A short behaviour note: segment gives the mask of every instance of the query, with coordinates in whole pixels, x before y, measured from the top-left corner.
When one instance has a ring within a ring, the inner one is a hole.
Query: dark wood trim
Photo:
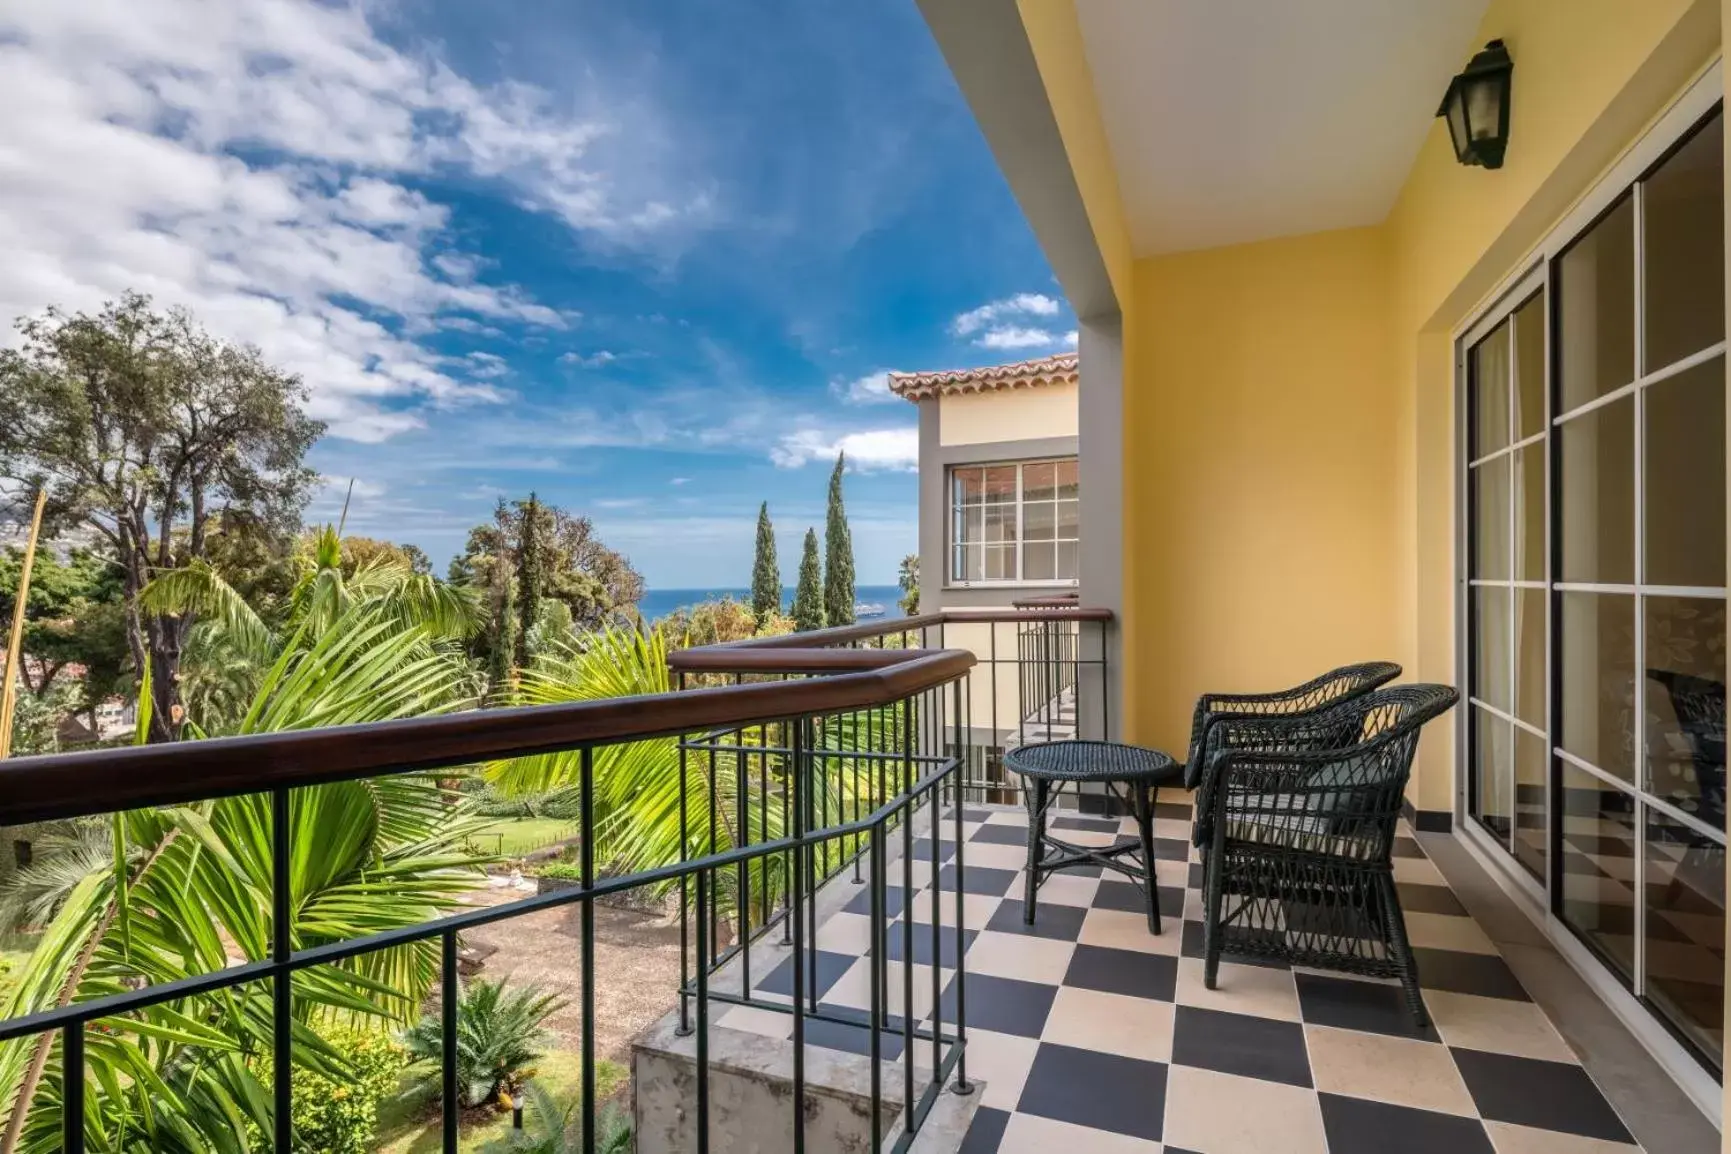
[[[933,651],[924,649],[790,648],[734,648],[712,646],[676,651],[669,655],[669,666],[677,672],[686,673],[772,674],[827,673],[886,668],[906,662],[911,654]]]
[[[15,759],[0,766],[0,827],[150,806],[174,805],[286,786],[296,787],[690,733],[769,720],[878,707],[947,684],[965,675],[977,662],[968,650],[846,651],[855,671],[795,681],[751,684],[558,705],[475,711],[370,724]],[[899,659],[885,664],[880,651]]]

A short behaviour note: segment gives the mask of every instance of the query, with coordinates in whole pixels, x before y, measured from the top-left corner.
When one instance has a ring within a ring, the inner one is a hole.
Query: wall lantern
[[[1460,164],[1495,169],[1502,167],[1509,131],[1512,61],[1502,41],[1496,38],[1473,57],[1463,72],[1452,78],[1436,115],[1446,119],[1455,152]]]

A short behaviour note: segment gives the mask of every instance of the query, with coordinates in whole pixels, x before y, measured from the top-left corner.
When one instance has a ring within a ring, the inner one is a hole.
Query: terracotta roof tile
[[[936,396],[1073,383],[1079,381],[1078,354],[1073,351],[1045,357],[999,365],[967,369],[927,371],[889,374],[889,388],[895,395],[914,401]]]

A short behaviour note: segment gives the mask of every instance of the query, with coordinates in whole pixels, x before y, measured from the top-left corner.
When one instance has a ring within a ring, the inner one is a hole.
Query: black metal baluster
[[[793,806],[795,847],[791,864],[791,888],[788,919],[791,923],[793,1003],[794,1154],[803,1154],[805,1146],[804,1123],[805,1099],[804,1038],[805,1034],[804,895],[803,891],[806,857],[802,849],[805,830],[803,810],[805,799],[803,762],[806,730],[804,720],[794,720],[792,724],[792,777],[795,789],[800,795]]]
[[[594,1151],[596,1139],[595,999],[594,943],[595,939],[594,900],[589,894],[595,883],[594,814],[594,773],[592,748],[584,747],[580,754],[581,793],[580,808],[582,885],[586,895],[581,910],[582,957],[581,968],[582,989],[581,1072],[583,1151]]]
[[[457,934],[453,929],[442,933],[441,1000],[442,1147],[445,1154],[458,1154],[459,1094],[457,1060],[459,999]]]
[[[273,1057],[273,1119],[274,1145],[279,1154],[290,1154],[293,1137],[292,1108],[292,975],[285,967],[277,970],[272,979]],[[290,794],[288,788],[280,786],[272,790],[272,959],[276,965],[286,967],[292,956],[292,899]]]
[[[957,994],[955,1001],[955,1035],[958,1054],[955,1093],[963,1095],[972,1094],[973,1088],[966,1078],[966,1059],[965,964],[959,964],[953,981]],[[955,928],[959,947],[965,933],[964,799],[959,797],[953,809],[956,846],[955,853],[955,889],[956,905]],[[957,758],[968,758],[971,753],[971,727],[968,723],[971,706],[971,687],[965,679],[959,679],[954,686],[953,697],[955,717],[955,750]]]
[[[883,825],[880,820],[872,825],[870,831],[870,915],[868,952],[870,959],[870,1063],[872,1151],[876,1154],[882,1147],[882,1089],[881,1052],[885,1005],[885,972],[884,958],[885,892],[886,888]]]
[[[750,973],[750,952],[751,936],[749,922],[750,900],[750,860],[742,858],[737,865],[735,909],[738,924],[738,936],[742,958],[741,992],[748,995],[751,988]],[[736,756],[736,848],[750,843],[749,828],[749,803],[750,793],[747,787],[747,767],[748,757],[745,744],[745,730],[742,726],[736,738],[739,744]]]
[[[903,800],[900,812],[902,836],[903,887],[902,912],[903,1045],[905,1132],[912,1132],[914,1128],[914,1076],[915,1054],[914,1024],[917,1017],[914,1004],[914,901],[911,803],[907,800],[912,778],[911,741],[904,744],[901,793]],[[935,903],[937,878],[932,879]]]
[[[695,1056],[697,1071],[696,1103],[697,1149],[700,1154],[706,1154],[709,1148],[708,999],[709,965],[699,965],[696,977],[696,992],[697,1013]],[[707,929],[712,923],[710,919],[710,876],[707,870],[700,869],[695,876],[699,956],[706,956],[711,947],[707,940]],[[593,1145],[585,1145],[584,1151],[593,1150]]]
[[[63,1154],[83,1154],[85,1149],[84,1134],[85,1090],[84,1047],[86,1024],[81,1022],[62,1027],[62,1071],[63,1091],[62,1114]]]
[[[940,791],[935,787],[929,794],[932,877],[931,924],[931,938],[933,957],[931,970],[933,1005],[933,1061],[934,1083],[941,1075],[943,1039],[942,1016],[942,945],[941,888],[939,881],[941,874],[941,832]],[[958,933],[958,968],[965,963],[963,953],[964,945]]]
[[[708,828],[704,851],[705,856],[715,854],[718,850],[716,831],[718,823],[718,803],[715,742],[708,742],[706,784],[708,799]],[[714,966],[718,939],[715,908],[712,902],[709,908],[708,951],[699,950],[699,964],[703,966]]]
[[[687,1036],[691,1033],[690,1006],[690,943],[688,876],[682,874],[679,879],[680,965],[679,1003],[680,1019],[675,1031],[677,1036]],[[689,771],[687,741],[689,735],[681,734],[679,741],[679,758],[678,807],[680,858],[682,864],[689,860],[688,827],[688,783]],[[686,676],[682,671],[678,676],[678,687],[681,692],[686,688]]]

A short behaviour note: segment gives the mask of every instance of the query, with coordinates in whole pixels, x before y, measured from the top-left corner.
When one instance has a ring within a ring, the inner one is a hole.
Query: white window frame
[[[1045,588],[1078,586],[1081,561],[1080,482],[1079,456],[1057,456],[1014,460],[993,460],[950,464],[945,472],[946,502],[945,576],[948,588]],[[957,474],[966,471],[1014,467],[1016,476],[1015,509],[1015,540],[1010,543],[1017,576],[1005,578],[967,578],[958,571],[958,555],[962,550],[995,547],[1005,543],[963,542],[958,540],[959,520],[964,509],[985,507],[981,505],[963,505],[957,501]],[[1077,528],[1075,537],[1060,537],[1054,524],[1053,550],[1064,544],[1076,546],[1077,576],[1027,579],[1024,575],[1023,548],[1028,542],[1024,533],[1025,491],[1025,470],[1032,466],[1073,464],[1077,470]]]

